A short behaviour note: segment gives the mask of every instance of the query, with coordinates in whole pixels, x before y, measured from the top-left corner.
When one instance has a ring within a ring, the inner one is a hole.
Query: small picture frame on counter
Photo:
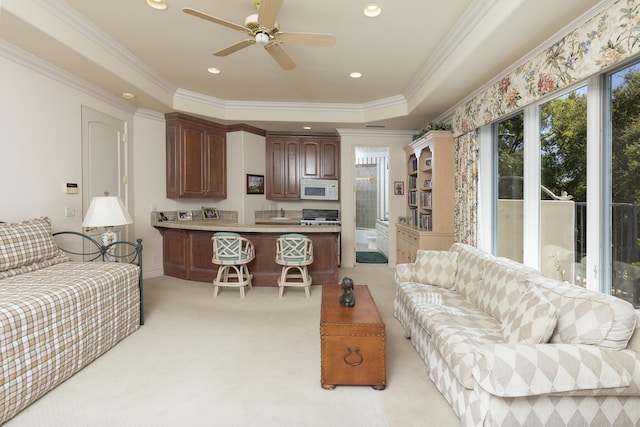
[[[202,215],[204,220],[212,220],[219,219],[220,215],[218,209],[214,207],[202,207]]]
[[[264,194],[264,175],[247,174],[246,177],[247,182],[246,183],[246,194]]]
[[[179,221],[189,221],[193,220],[193,215],[191,211],[178,211],[178,216],[177,214],[178,220]]]

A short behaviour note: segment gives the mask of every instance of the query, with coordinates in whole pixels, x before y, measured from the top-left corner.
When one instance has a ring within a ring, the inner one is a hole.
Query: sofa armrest
[[[475,362],[472,374],[479,386],[489,393],[500,397],[516,397],[590,390],[590,394],[594,394],[594,390],[629,386],[633,381],[633,376],[637,363],[637,354],[629,350],[616,350],[590,345],[562,344],[510,344],[502,343],[483,346],[475,350]]]
[[[395,276],[394,276],[396,283],[413,282],[414,280],[414,263],[405,263],[403,264],[397,264],[395,268]]]

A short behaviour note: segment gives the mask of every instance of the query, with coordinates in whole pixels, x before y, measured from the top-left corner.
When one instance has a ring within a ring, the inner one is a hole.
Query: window
[[[522,263],[523,245],[523,194],[524,172],[524,130],[523,126],[524,116],[522,112],[498,123],[494,126],[495,138],[495,144],[497,152],[496,182],[497,190],[497,210],[496,221],[497,239],[496,252],[498,256],[506,257]]]
[[[610,208],[608,215],[610,219],[607,239],[611,248],[610,263],[611,293],[633,303],[636,307],[640,306],[640,265],[638,212],[640,201],[640,64],[635,64],[607,76],[609,112],[610,118],[609,129],[608,160],[609,182],[607,194],[610,199],[608,204]]]
[[[540,210],[540,270],[544,276],[585,286],[584,262],[586,251],[587,151],[587,91],[585,86],[545,102],[540,107]]]
[[[606,74],[590,78],[585,85],[553,98],[541,100],[539,104],[527,106],[522,113],[485,128],[481,132],[481,147],[492,139],[493,154],[481,157],[481,169],[493,171],[492,203],[485,204],[480,216],[491,219],[491,230],[482,224],[482,232],[491,235],[490,242],[483,243],[485,248],[493,248],[495,255],[508,257],[539,269],[547,276],[606,292],[629,301],[640,309],[640,222],[638,218],[640,207],[640,81],[640,62]]]

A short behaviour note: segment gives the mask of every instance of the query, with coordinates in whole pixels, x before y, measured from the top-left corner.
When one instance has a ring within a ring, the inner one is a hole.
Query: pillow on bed
[[[17,223],[6,223],[0,224],[0,272],[51,259],[59,255],[59,249],[53,238],[51,231],[51,222],[49,218],[45,217],[41,217]]]

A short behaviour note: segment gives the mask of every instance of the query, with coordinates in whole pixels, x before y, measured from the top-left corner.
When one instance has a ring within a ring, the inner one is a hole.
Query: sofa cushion
[[[482,271],[484,264],[484,260],[492,256],[473,246],[462,243],[454,243],[449,251],[458,253],[457,268],[454,288],[464,296],[473,301],[477,301],[477,282],[482,279]]]
[[[60,251],[51,233],[51,222],[49,218],[41,217],[17,223],[12,223],[0,224],[0,272],[2,272],[55,258],[60,255]]]
[[[537,274],[536,270],[506,258],[491,258],[484,259],[484,266],[482,270],[482,280],[477,283],[477,306],[500,322],[503,322],[510,313],[518,307],[518,302],[528,286],[526,278],[533,274]]]
[[[454,286],[456,273],[458,253],[448,251],[418,250],[414,264],[413,281],[442,287],[446,288],[450,288]]]
[[[589,395],[614,395],[618,393],[610,389],[628,386],[631,382],[635,356],[630,355],[628,351],[620,351],[587,345],[559,344],[495,344],[483,346],[476,351],[473,375],[479,386],[493,395],[509,397],[530,396],[554,393],[578,392],[580,396]]]
[[[478,319],[482,318],[482,326],[478,323],[474,326],[452,323],[446,319],[434,323],[430,333],[434,346],[447,364],[458,381],[467,389],[474,389],[475,381],[473,377],[473,371],[476,361],[475,351],[487,345],[499,343],[503,341],[499,323],[485,313],[478,310],[476,314]]]
[[[557,309],[545,298],[540,290],[530,285],[521,297],[520,301],[516,303],[516,308],[509,313],[501,325],[503,337],[507,343],[518,343],[535,344],[546,343],[550,338],[553,332],[557,322]]]
[[[613,296],[590,290],[574,285],[539,276],[534,276],[528,279],[534,285],[539,287],[549,302],[558,309],[558,317],[557,326],[550,340],[551,343],[590,344],[619,350],[626,348],[630,338],[635,329],[636,321],[636,313],[634,307],[628,302]]]

